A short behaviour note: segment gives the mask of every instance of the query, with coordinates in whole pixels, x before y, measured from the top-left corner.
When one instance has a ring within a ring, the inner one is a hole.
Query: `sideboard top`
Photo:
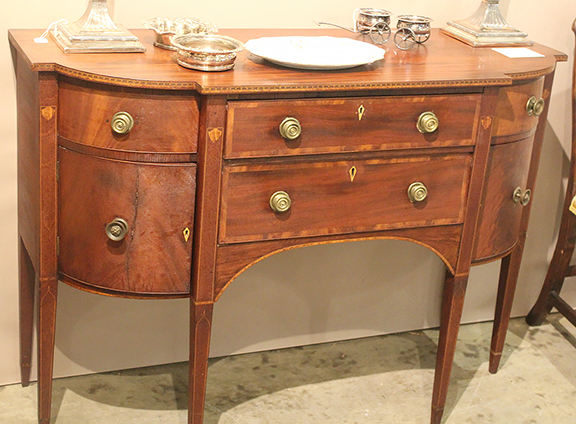
[[[222,72],[203,72],[186,69],[176,64],[173,52],[153,47],[154,33],[150,30],[136,30],[132,31],[148,49],[145,53],[79,54],[63,54],[51,39],[47,44],[37,44],[32,40],[41,34],[42,30],[9,30],[10,43],[25,59],[33,71],[54,72],[86,80],[133,87],[173,89],[192,89],[204,94],[231,94],[267,92],[370,90],[374,89],[508,85],[515,80],[528,79],[548,74],[554,70],[557,61],[567,61],[565,54],[536,43],[531,49],[546,56],[538,58],[509,58],[489,48],[473,48],[433,29],[430,39],[424,44],[414,46],[411,50],[403,51],[396,48],[392,39],[382,46],[386,49],[385,59],[372,64],[346,70],[330,71],[309,71],[285,68],[265,61],[251,55],[245,51],[240,53],[233,70]],[[348,33],[337,29],[232,29],[219,31],[224,35],[228,35],[245,42],[250,39],[268,36],[297,35],[324,35],[362,39],[361,35]]]

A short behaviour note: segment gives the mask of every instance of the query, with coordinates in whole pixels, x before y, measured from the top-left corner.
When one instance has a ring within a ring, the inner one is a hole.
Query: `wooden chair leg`
[[[500,362],[510,319],[510,315],[518,278],[522,257],[524,243],[521,239],[511,253],[502,259],[496,305],[491,345],[489,364],[489,369],[490,373],[496,373],[498,369]]]
[[[570,268],[570,262],[575,248],[576,232],[576,216],[569,211],[565,205],[564,211],[562,217],[560,232],[553,256],[546,275],[545,280],[538,299],[526,318],[527,323],[533,326],[540,325],[551,311],[552,307],[551,294],[554,293],[559,294],[564,282]]]
[[[39,283],[38,328],[37,327],[38,337],[38,415],[40,424],[49,424],[51,413],[52,387],[55,332],[58,279],[54,278],[49,279],[40,279]]]
[[[19,272],[19,313],[20,345],[20,363],[21,383],[25,388],[30,382],[33,335],[34,317],[34,307],[36,284],[36,273],[31,260],[22,240],[20,240],[19,255],[19,261],[20,267]]]
[[[454,276],[447,272],[444,285],[441,315],[441,322],[436,366],[433,390],[431,424],[438,424],[441,422],[447,397],[447,393],[456,346],[468,278],[468,275]]]
[[[209,349],[211,332],[213,303],[203,303],[195,304],[193,300],[191,301],[190,346],[189,381],[189,397],[188,420],[188,424],[202,424],[203,420],[208,367]]]

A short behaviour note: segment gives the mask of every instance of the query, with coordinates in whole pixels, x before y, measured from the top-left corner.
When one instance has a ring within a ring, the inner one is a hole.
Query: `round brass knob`
[[[436,115],[432,112],[423,112],[419,117],[417,123],[417,129],[422,133],[433,133],[438,129],[439,125],[439,120]]]
[[[540,116],[544,109],[545,105],[545,101],[541,98],[539,100],[538,99],[534,105],[533,110],[534,117],[535,116]]]
[[[519,187],[517,187],[514,191],[512,197],[514,203],[518,203],[521,201],[522,197],[522,189]]]
[[[106,226],[106,234],[110,240],[115,241],[122,241],[128,232],[128,223],[124,219],[120,218],[116,218]]]
[[[535,96],[531,96],[528,101],[526,105],[526,112],[529,116],[533,116],[534,112],[534,107],[537,101],[536,97]]]
[[[527,189],[524,193],[521,200],[521,204],[526,207],[529,203],[531,199],[531,190],[529,189]]]
[[[130,114],[126,112],[117,112],[112,118],[111,125],[112,131],[117,134],[122,135],[129,133],[132,129],[134,125],[134,120]]]
[[[284,191],[276,191],[271,197],[269,203],[271,208],[274,212],[281,213],[285,212],[289,210],[291,206],[291,199],[289,195]]]
[[[421,202],[425,200],[427,196],[428,192],[426,187],[423,183],[419,182],[413,182],[409,187],[407,191],[409,200],[413,203]]]
[[[284,139],[289,140],[295,140],[301,135],[302,129],[300,122],[295,118],[291,117],[287,117],[280,123],[279,130],[280,134]]]
[[[529,116],[533,116],[537,117],[540,116],[544,109],[545,103],[544,99],[541,99],[543,98],[538,99],[534,96],[531,96],[528,101],[526,107],[526,111]]]

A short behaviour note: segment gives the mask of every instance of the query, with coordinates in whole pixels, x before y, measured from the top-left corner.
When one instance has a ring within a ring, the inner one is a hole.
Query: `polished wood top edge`
[[[365,80],[362,75],[371,75],[364,69],[359,69],[359,78],[339,80],[334,78],[312,78],[308,82],[301,78],[286,78],[287,84],[281,79],[272,78],[267,80],[253,77],[243,78],[248,74],[242,62],[241,79],[218,77],[211,73],[199,73],[192,78],[173,68],[168,71],[169,77],[161,78],[166,67],[159,68],[160,74],[151,73],[142,78],[131,78],[130,74],[122,75],[115,71],[125,65],[122,61],[113,63],[101,73],[96,69],[80,69],[73,64],[77,62],[79,67],[87,61],[75,59],[81,55],[64,55],[54,46],[49,46],[49,50],[38,49],[30,40],[37,30],[9,30],[9,38],[12,45],[22,54],[32,70],[39,72],[54,72],[88,81],[128,87],[175,90],[194,90],[201,94],[237,95],[242,94],[306,92],[311,91],[327,92],[405,89],[504,86],[512,85],[516,80],[526,80],[543,76],[554,71],[556,62],[567,60],[567,55],[544,46],[537,45],[537,49],[549,58],[542,69],[516,69],[502,70],[501,74],[488,72],[484,75],[471,75],[461,80],[447,75],[447,79],[412,79],[406,82],[398,78]],[[138,67],[151,61],[157,66],[164,63],[168,58],[166,51],[161,52],[149,45],[150,54],[135,53],[134,66]],[[254,36],[284,34],[287,30],[259,30],[238,29],[222,31],[242,38]],[[147,45],[152,38],[150,30],[137,30],[138,34]],[[457,52],[461,43],[455,40],[453,46],[442,39],[439,43],[444,49],[453,47]],[[485,55],[480,47],[470,56]],[[342,31],[335,33],[324,31],[322,35],[341,35]],[[253,63],[250,67],[261,68],[261,63]],[[554,57],[554,63],[549,62]]]
[[[39,72],[56,72],[63,75],[88,81],[130,87],[175,90],[194,90],[201,94],[239,94],[281,92],[329,91],[355,91],[385,89],[430,88],[484,87],[489,86],[503,86],[512,85],[514,79],[530,79],[548,74],[551,70],[547,69],[525,74],[519,74],[509,78],[469,80],[412,82],[337,84],[271,85],[243,86],[202,87],[197,82],[185,82],[140,80],[112,77],[85,72],[65,67],[55,63],[45,63],[41,64],[31,64],[31,70]]]

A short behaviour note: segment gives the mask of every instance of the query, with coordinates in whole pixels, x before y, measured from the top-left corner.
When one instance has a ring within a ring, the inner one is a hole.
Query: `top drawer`
[[[347,152],[472,145],[474,141],[481,98],[480,94],[446,95],[330,99],[270,101],[234,101],[229,103],[225,153],[225,158],[237,158],[300,155],[319,153]],[[287,118],[296,118],[301,128],[301,134],[295,140],[286,140],[280,135],[279,125]],[[421,133],[417,127],[420,116],[426,112],[432,112],[439,121],[438,129],[430,133]]]
[[[185,95],[157,90],[141,90],[63,81],[59,87],[59,114],[58,119],[59,135],[71,141],[96,147],[125,151],[159,153],[195,153],[197,149],[199,114],[198,100],[193,94]],[[122,134],[122,128],[130,125],[129,120],[133,120],[132,129]],[[119,111],[125,113],[118,116]]]
[[[528,137],[538,124],[538,117],[542,109],[537,109],[544,106],[544,101],[548,100],[549,94],[543,94],[544,77],[537,80],[500,89],[499,93],[497,106],[495,114],[495,120],[493,132],[493,137],[498,137],[517,136],[518,140]],[[527,105],[532,98],[532,106]],[[538,106],[534,106],[534,102],[539,102]],[[495,143],[499,143],[496,139]]]

